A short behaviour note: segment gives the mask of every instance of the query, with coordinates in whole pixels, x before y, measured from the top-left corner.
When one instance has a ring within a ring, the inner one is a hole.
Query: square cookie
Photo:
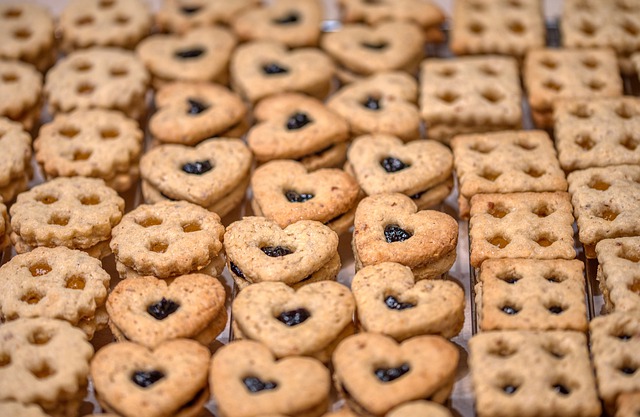
[[[604,308],[607,312],[616,311],[626,311],[640,313],[640,237],[625,237],[614,239],[605,239],[599,242],[595,248],[598,260],[598,271],[597,276],[601,291],[604,297],[605,304]]]
[[[640,165],[640,99],[628,96],[615,98],[561,100],[554,107],[554,125],[556,142],[560,164],[565,171],[623,164]]]
[[[522,119],[521,100],[522,96],[517,61],[512,57],[486,56],[482,57],[463,57],[455,59],[426,59],[421,65],[420,108],[421,116],[427,125],[427,137],[448,143],[454,134],[513,129],[521,128]]]
[[[538,127],[545,128],[553,128],[553,105],[558,99],[575,98],[592,99],[602,97],[615,97],[623,95],[623,86],[614,50],[604,48],[578,49],[562,49],[540,48],[528,52],[524,60],[523,75],[525,88],[528,93],[533,120]]]
[[[453,138],[451,145],[454,155],[454,162],[459,184],[459,202],[460,217],[464,219],[469,217],[469,201],[474,195],[484,193],[499,193],[557,191],[567,191],[567,184],[564,173],[560,168],[552,142],[547,133],[543,131],[505,131],[493,133],[462,135]]]
[[[586,337],[583,333],[562,331],[537,332],[525,331],[483,332],[474,336],[469,343],[470,352],[469,361],[472,382],[476,400],[476,412],[478,417],[547,416],[580,417],[600,417],[601,408],[590,363]]]
[[[484,260],[495,258],[565,259],[574,259],[576,255],[573,243],[573,222],[572,209],[568,192],[545,193],[529,193],[495,194],[478,194],[471,199],[471,216],[469,225],[470,249],[470,264],[478,269]]]
[[[586,257],[595,258],[594,247],[601,239],[640,235],[640,170],[640,166],[634,165],[621,165],[602,168],[592,168],[571,173],[568,177],[570,193],[578,228],[580,242],[584,245]]]

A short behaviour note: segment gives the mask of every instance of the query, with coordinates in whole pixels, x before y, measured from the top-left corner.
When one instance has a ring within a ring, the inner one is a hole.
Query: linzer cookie
[[[410,197],[402,194],[393,194],[378,194],[367,197],[360,202],[355,213],[354,230],[352,241],[356,270],[385,262],[395,262],[409,267],[413,273],[416,280],[438,278],[447,272],[455,262],[458,233],[458,225],[455,219],[444,213],[432,210],[419,210]]]
[[[454,155],[455,168],[459,184],[459,209],[461,218],[468,218],[470,208],[469,201],[475,195],[485,193],[505,193],[528,192],[567,191],[567,182],[558,162],[553,143],[545,131],[507,131],[493,133],[461,135],[454,138],[451,143]]]
[[[17,61],[11,61],[0,59],[0,95],[4,98],[0,104],[0,117],[5,117],[21,123],[26,131],[30,131],[36,127],[39,121],[42,101],[41,96],[43,81],[43,77],[32,65]]]
[[[602,239],[630,236],[637,236],[640,231],[640,224],[637,220],[640,215],[640,166],[630,165],[621,165],[602,168],[592,168],[571,173],[568,177],[569,189],[577,223],[579,240],[585,247],[585,255],[590,258],[595,258],[594,246]]]
[[[640,237],[624,237],[613,239],[605,239],[600,241],[595,248],[598,260],[598,267],[597,276],[605,304],[604,308],[606,312],[620,311],[625,312],[640,311]]]
[[[2,151],[0,154],[0,197],[5,203],[9,203],[13,201],[17,194],[27,189],[29,181],[32,175],[32,171],[30,162],[32,153],[31,148],[31,136],[23,130],[23,126],[4,117],[0,117],[0,148]]]
[[[505,331],[501,332],[483,332],[472,337],[469,343],[470,353],[469,364],[475,399],[475,407],[478,417],[486,417],[523,415],[560,415],[570,417],[596,417],[601,415],[601,406],[598,398],[585,335],[577,332],[559,331],[536,332],[526,331]]]
[[[229,26],[234,17],[244,10],[261,4],[261,0],[236,0],[232,1],[224,0],[164,0],[155,16],[157,26],[164,32],[169,32],[184,33],[193,28],[203,26],[212,26],[218,24]]]
[[[557,102],[554,108],[554,129],[559,161],[565,171],[624,164],[635,165],[640,164],[640,137],[637,133],[640,129],[640,99],[632,97],[621,97],[617,98],[585,99],[564,100]]]
[[[124,192],[136,184],[139,173],[139,160],[142,149],[144,135],[137,122],[116,111],[97,109],[92,110],[76,110],[68,114],[58,114],[53,121],[42,126],[34,143],[35,157],[47,178],[80,176],[100,178],[117,191]]]
[[[330,228],[317,221],[309,220],[301,220],[282,228],[274,221],[261,217],[246,217],[229,225],[224,236],[224,246],[227,264],[231,275],[240,290],[253,283],[268,282],[281,282],[296,288],[311,282],[326,280],[335,280],[341,266],[340,257],[338,253],[338,235]]]
[[[563,49],[539,48],[528,52],[524,62],[523,71],[523,79],[532,113],[533,120],[538,128],[553,128],[553,106],[560,99],[576,98],[593,99],[604,97],[617,97],[623,95],[623,87],[615,54],[612,49]]]
[[[514,58],[494,56],[461,57],[454,60],[433,58],[423,61],[421,68],[420,113],[427,126],[427,137],[448,143],[454,135],[465,133],[476,133],[501,130],[520,129],[522,121],[522,111],[521,106],[522,94],[517,63]]]
[[[351,286],[356,301],[359,326],[365,331],[388,335],[399,341],[418,335],[435,334],[449,339],[456,336],[461,331],[464,321],[464,290],[454,282],[443,280],[422,280],[416,282],[413,274],[409,268],[396,263],[386,262],[366,267],[358,271],[354,277]]]
[[[574,259],[576,254],[573,243],[573,222],[572,209],[569,194],[564,192],[546,193],[528,193],[496,194],[477,194],[471,200],[471,207],[469,228],[470,246],[470,264],[478,269],[484,260],[495,258],[565,259]]]
[[[310,171],[322,168],[336,167],[342,165],[346,157],[347,141],[349,137],[349,127],[347,123],[341,116],[326,108],[321,101],[301,94],[291,93],[285,93],[266,98],[259,102],[253,113],[257,123],[248,133],[246,139],[249,147],[255,155],[258,162],[264,162],[276,159],[297,159]]]
[[[20,194],[10,210],[12,231],[11,239],[17,253],[24,253],[41,246],[50,247],[65,246],[69,248],[82,250],[97,258],[103,258],[110,253],[109,246],[112,230],[121,220],[124,210],[125,202],[114,190],[106,185],[103,180],[83,177],[73,177],[71,178],[57,178],[34,187],[29,191]]]
[[[452,170],[453,166],[453,157],[450,150],[440,143],[430,140],[418,140],[404,143],[399,139],[392,136],[381,134],[374,134],[361,136],[355,139],[349,149],[347,154],[348,162],[344,169],[355,177],[363,191],[368,195],[372,195],[384,193],[400,193],[410,196],[420,210],[434,206],[442,202],[450,193],[453,186]]]

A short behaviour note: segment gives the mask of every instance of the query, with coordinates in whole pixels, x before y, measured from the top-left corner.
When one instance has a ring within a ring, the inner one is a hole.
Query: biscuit
[[[261,4],[261,0],[236,0],[232,1],[224,0],[164,0],[161,5],[155,16],[156,20],[156,24],[162,32],[167,32],[184,33],[193,28],[203,26],[211,26],[218,24],[225,26],[229,26],[234,18],[242,11]]]
[[[30,64],[17,61],[6,61],[0,58],[0,95],[4,98],[0,104],[0,117],[5,117],[21,123],[26,131],[32,131],[38,124],[40,117],[42,101],[41,96],[43,81],[43,76]]]
[[[98,351],[91,363],[91,374],[98,402],[108,411],[127,417],[139,416],[158,417],[180,416],[189,417],[197,416],[202,410],[209,397],[209,391],[207,387],[208,365],[210,358],[209,350],[195,341],[187,339],[168,340],[152,349],[129,342],[110,343]]]
[[[352,244],[355,260],[356,271],[364,267],[385,262],[395,262],[410,267],[416,280],[438,278],[447,272],[455,262],[458,233],[458,222],[447,214],[432,210],[418,210],[414,202],[406,195],[396,193],[392,194],[378,194],[367,197],[360,202],[355,213],[354,229]]]
[[[0,117],[0,148],[2,151],[0,154],[0,198],[6,203],[11,203],[17,194],[27,189],[29,181],[32,175],[32,171],[30,162],[32,153],[31,146],[31,136],[23,130],[23,126],[4,117]]]
[[[559,331],[533,332],[528,331],[481,332],[472,337],[469,343],[469,365],[475,398],[475,407],[478,417],[504,417],[518,415],[560,415],[570,417],[596,417],[601,415],[601,408],[590,363],[586,335],[577,332]]]
[[[640,311],[640,237],[625,237],[614,239],[602,239],[595,247],[598,260],[597,278],[605,304],[604,305],[605,312],[621,311],[625,312]]]
[[[396,407],[387,413],[385,417],[414,417],[418,416],[441,417],[453,417],[452,412],[447,408],[437,403],[423,400],[418,400],[416,401],[411,401]]]
[[[75,110],[68,114],[58,114],[53,121],[43,125],[34,143],[35,157],[47,178],[80,176],[100,178],[117,191],[124,192],[136,184],[139,172],[138,162],[142,151],[144,135],[137,122],[116,111],[97,109],[90,110]]]
[[[640,166],[632,165],[622,165],[613,167],[593,168],[574,172],[568,175],[569,189],[578,228],[578,238],[585,248],[585,253],[588,258],[595,258],[594,246],[602,239],[637,235],[640,231],[640,225],[637,221],[640,215]]]
[[[366,267],[358,271],[354,277],[351,286],[357,306],[358,323],[364,331],[380,333],[390,336],[399,342],[414,336],[429,334],[440,335],[448,339],[455,337],[461,331],[464,321],[464,290],[452,281],[438,280],[428,280],[416,281],[410,269],[397,263],[385,262],[380,264]]]
[[[573,217],[569,194],[564,192],[546,193],[528,193],[496,194],[477,194],[471,200],[471,206],[469,226],[470,250],[470,264],[478,269],[484,260],[496,258],[564,259],[574,259],[576,255],[573,237]]]
[[[505,193],[567,191],[567,182],[558,162],[552,140],[545,131],[506,131],[492,133],[455,136],[451,143],[459,186],[458,202],[461,219],[468,218],[470,209],[469,202],[474,195],[485,193]]]
[[[2,255],[4,251],[10,244],[10,239],[11,227],[6,205],[2,203],[2,199],[0,196],[0,264],[2,261]]]

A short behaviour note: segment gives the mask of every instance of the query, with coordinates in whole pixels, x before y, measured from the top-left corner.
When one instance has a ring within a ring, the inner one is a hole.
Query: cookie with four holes
[[[409,267],[413,273],[416,280],[438,278],[447,272],[455,262],[458,233],[458,224],[452,217],[439,211],[427,210],[420,211],[410,197],[402,194],[378,194],[367,197],[359,203],[355,215],[352,243],[356,269],[385,262],[395,262]]]
[[[294,159],[300,161],[309,171],[321,168],[337,167],[344,162],[349,136],[349,128],[347,123],[343,118],[327,108],[321,101],[301,94],[293,93],[285,93],[266,98],[260,101],[254,110],[254,116],[258,122],[248,131],[247,142],[249,147],[255,155],[258,162],[264,162],[276,159]]]
[[[219,349],[215,354],[211,363],[209,380],[213,395],[221,415],[225,417],[243,417],[276,414],[315,417],[322,415],[329,408],[330,380],[329,370],[319,361],[313,358],[294,356],[277,360],[265,345],[253,341],[243,340],[233,342]]]
[[[253,195],[251,206],[255,215],[262,216],[275,221],[281,227],[285,227],[300,220],[314,220],[324,223],[334,230],[339,235],[350,228],[359,198],[360,189],[355,179],[340,169],[322,169],[309,173],[301,163],[289,160],[267,162],[255,170],[251,179]]]
[[[224,0],[164,0],[155,16],[157,27],[163,32],[184,33],[193,28],[203,26],[212,26],[216,25],[229,26],[234,18],[240,13],[245,10],[261,4],[261,0],[236,0],[232,1]]]
[[[210,396],[207,382],[210,353],[206,347],[192,340],[186,339],[177,339],[164,342],[154,348],[149,348],[130,342],[111,343],[99,350],[91,362],[91,376],[93,381],[97,399],[104,409],[128,417],[143,415],[151,417],[167,417],[172,416],[189,417],[198,416]]]
[[[28,187],[28,183],[32,175],[32,170],[30,162],[32,153],[31,146],[31,136],[23,130],[23,125],[0,116],[0,147],[3,151],[0,154],[0,198],[6,203],[11,203],[18,193],[25,191]]]
[[[348,161],[344,169],[355,177],[362,189],[367,195],[372,195],[384,193],[400,193],[410,196],[420,210],[434,206],[442,202],[450,193],[453,186],[452,170],[453,166],[453,156],[450,150],[441,143],[430,140],[418,140],[404,143],[398,138],[384,134],[363,135],[354,140],[347,153]]]
[[[5,117],[21,123],[23,127],[26,131],[32,131],[38,124],[40,117],[42,101],[41,94],[43,82],[43,76],[30,64],[17,61],[10,61],[0,58],[0,96],[5,97],[0,104],[0,117]]]
[[[599,287],[603,296],[605,312],[620,311],[640,311],[640,237],[623,237],[614,239],[603,239],[596,245],[595,250],[598,260],[597,278],[599,282]]]

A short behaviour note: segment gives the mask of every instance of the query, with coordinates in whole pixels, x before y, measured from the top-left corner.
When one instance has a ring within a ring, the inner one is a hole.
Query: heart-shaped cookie
[[[292,50],[288,50],[285,45],[271,41],[256,41],[239,46],[232,57],[230,67],[232,83],[236,90],[251,102],[255,102],[267,96],[283,92],[301,92],[322,99],[329,93],[334,72],[334,64],[328,56],[316,48],[304,48]]]
[[[194,341],[186,339],[166,341],[152,350],[137,344],[126,342],[108,344],[96,353],[91,363],[91,374],[98,400],[106,410],[128,417],[140,416],[155,417],[182,416],[196,416],[209,398],[207,386],[208,367],[210,356],[209,349]]]
[[[439,336],[419,336],[411,338],[400,344],[389,337],[375,333],[361,333],[349,337],[339,344],[333,355],[334,377],[338,390],[344,393],[350,406],[366,415],[382,416],[395,406],[412,400],[429,398],[433,401],[443,403],[448,397],[452,388],[459,357],[459,353],[456,346]]]
[[[319,416],[328,409],[330,386],[330,373],[318,360],[306,357],[292,357],[276,360],[267,347],[257,342],[243,340],[233,342],[217,351],[211,363],[210,384],[221,415],[228,417],[241,417],[276,414],[303,416]]]
[[[396,263],[387,262],[362,268],[354,277],[351,286],[357,304],[358,320],[364,330],[388,335],[399,341],[418,335],[437,334],[449,339],[457,335],[460,331],[464,322],[464,309],[465,303],[464,290],[454,282],[443,280],[423,280],[416,282],[413,274],[409,268]]]
[[[232,314],[242,337],[263,343],[278,357],[299,355],[312,356],[324,361],[330,360],[331,352],[322,352],[340,336],[347,327],[352,328],[352,319],[355,308],[355,302],[348,288],[341,284],[331,281],[323,281],[302,286],[297,291],[282,283],[260,283],[249,286],[238,294],[232,305]]]
[[[169,339],[184,338],[195,338],[212,326],[217,328],[207,333],[215,338],[226,326],[225,289],[217,279],[203,274],[191,274],[178,277],[169,284],[165,281],[150,277],[140,277],[121,281],[110,294],[106,305],[110,318],[110,325],[116,338],[131,341],[152,348]],[[216,329],[218,333],[214,335]]]

